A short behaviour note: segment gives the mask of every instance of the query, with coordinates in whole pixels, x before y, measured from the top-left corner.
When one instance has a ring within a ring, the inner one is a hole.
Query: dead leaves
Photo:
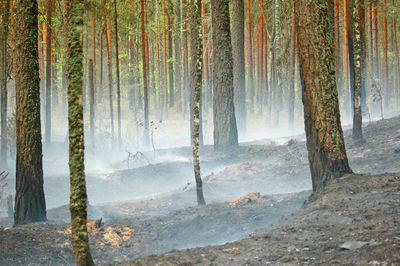
[[[251,192],[246,195],[237,199],[235,199],[229,202],[229,205],[232,206],[236,206],[243,205],[249,203],[262,202],[263,200],[259,192]]]
[[[87,225],[88,232],[95,236],[99,235],[100,239],[99,248],[103,248],[107,245],[111,245],[116,247],[120,247],[126,243],[130,240],[133,233],[134,233],[134,229],[127,226],[122,226],[122,228],[118,228],[118,226],[113,227],[109,226],[103,227],[104,224],[102,223],[101,218],[97,220],[89,221]],[[71,227],[69,227],[64,230],[58,230],[57,233],[66,235],[72,233]],[[99,237],[94,237],[97,239]]]

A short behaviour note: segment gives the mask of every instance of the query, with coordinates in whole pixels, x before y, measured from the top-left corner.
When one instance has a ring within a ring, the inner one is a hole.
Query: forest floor
[[[103,264],[118,262],[147,265],[194,264],[252,264],[256,265],[270,263],[331,264],[366,263],[373,264],[400,263],[400,173],[400,143],[400,116],[364,126],[365,144],[352,143],[350,130],[345,131],[346,145],[351,167],[356,174],[348,175],[334,181],[324,189],[310,197],[311,184],[304,135],[280,144],[269,140],[246,143],[226,154],[213,153],[212,147],[204,147],[201,154],[205,196],[208,206],[196,207],[194,186],[191,181],[192,176],[191,153],[190,147],[157,151],[157,157],[179,158],[112,172],[109,177],[96,179],[107,189],[106,196],[109,203],[90,205],[88,214],[92,220],[89,224],[91,251],[96,263]],[[73,264],[73,257],[70,240],[69,214],[67,205],[48,210],[49,222],[13,227],[9,219],[0,218],[0,265]],[[116,201],[118,194],[144,192],[148,197],[137,200]],[[164,187],[164,190],[149,194],[158,187]],[[57,188],[54,184],[54,194],[50,197],[57,197]],[[144,256],[171,252],[164,255]],[[96,222],[101,217],[103,222]]]

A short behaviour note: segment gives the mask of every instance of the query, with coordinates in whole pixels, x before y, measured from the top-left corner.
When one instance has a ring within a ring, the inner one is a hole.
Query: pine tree
[[[200,113],[201,107],[200,103],[202,86],[202,70],[203,66],[202,55],[202,42],[201,19],[201,0],[193,0],[192,3],[194,10],[193,14],[194,18],[193,24],[191,28],[192,32],[192,36],[197,36],[196,45],[196,53],[193,54],[192,59],[195,63],[195,68],[192,73],[193,95],[193,131],[192,135],[193,149],[193,159],[195,179],[196,183],[197,199],[198,205],[205,205],[201,175],[200,170],[199,152],[200,118]]]
[[[298,37],[298,44],[302,85],[306,136],[307,140],[307,147],[312,179],[313,189],[315,191],[321,188],[330,180],[347,173],[351,173],[347,158],[340,119],[338,99],[335,76],[334,37],[333,2],[322,0],[295,0],[295,18]]]
[[[229,0],[211,0],[212,31],[213,51],[213,90],[214,96],[213,100],[214,114],[214,149],[218,151],[237,146],[238,144],[238,139],[235,114],[235,110],[233,100],[233,67],[232,48],[230,30]]]
[[[66,31],[65,29],[67,46],[66,53],[66,65],[68,93],[68,112],[69,134],[69,159],[70,181],[70,207],[72,230],[72,242],[75,260],[78,265],[94,265],[90,252],[89,245],[87,227],[87,201],[86,186],[84,164],[84,134],[83,111],[82,96],[83,64],[82,32],[83,28],[84,0],[64,0],[64,11]]]
[[[232,11],[234,19],[232,21],[232,42],[233,64],[233,68],[234,98],[236,114],[237,121],[238,125],[238,129],[244,131],[246,130],[246,98],[245,75],[244,38],[244,0],[233,0],[232,5]]]
[[[15,201],[14,224],[18,225],[30,222],[42,221],[46,220],[46,208],[43,185],[42,150],[41,134],[40,111],[40,85],[37,39],[38,41],[38,6],[36,1],[16,0],[14,9],[15,13],[15,41],[14,64],[16,99],[16,127],[17,141],[16,164],[16,188]]]

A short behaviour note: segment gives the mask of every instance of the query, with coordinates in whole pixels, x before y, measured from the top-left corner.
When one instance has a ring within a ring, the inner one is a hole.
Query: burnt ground
[[[96,229],[91,222],[90,229],[91,250],[96,263],[106,263],[119,262],[148,265],[157,264],[261,264],[270,263],[331,264],[368,263],[373,264],[400,263],[400,228],[399,224],[400,188],[400,174],[381,174],[387,172],[400,173],[400,117],[372,123],[364,127],[365,144],[352,143],[350,130],[345,132],[348,155],[353,171],[365,173],[346,176],[334,181],[325,189],[309,198],[311,185],[305,145],[302,135],[281,145],[269,140],[247,143],[227,154],[212,153],[212,147],[204,147],[201,155],[205,194],[207,206],[197,207],[192,183],[191,152],[189,148],[172,149],[159,151],[157,157],[176,155],[187,159],[177,161],[167,160],[131,169],[116,171],[110,174],[110,178],[97,179],[96,182],[102,182],[109,195],[144,192],[147,196],[155,186],[163,186],[165,190],[138,200],[97,204],[89,207],[89,215],[93,220],[102,217],[104,224]],[[48,210],[49,222],[10,228],[10,220],[0,217],[0,265],[51,264],[73,264],[68,224],[69,215],[67,205]],[[200,246],[206,247],[179,251],[173,249],[185,249]],[[173,250],[169,254],[143,257],[152,254],[161,254]],[[253,191],[262,194],[252,193],[241,199],[234,200]],[[52,197],[56,197],[59,190],[55,187]],[[225,244],[232,241],[238,241],[220,246],[208,246]],[[144,179],[147,186],[140,186]]]

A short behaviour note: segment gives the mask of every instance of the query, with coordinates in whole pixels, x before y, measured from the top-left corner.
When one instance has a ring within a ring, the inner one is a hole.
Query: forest
[[[400,53],[400,1],[392,0],[0,0],[0,265],[184,265],[346,264],[400,265]]]

